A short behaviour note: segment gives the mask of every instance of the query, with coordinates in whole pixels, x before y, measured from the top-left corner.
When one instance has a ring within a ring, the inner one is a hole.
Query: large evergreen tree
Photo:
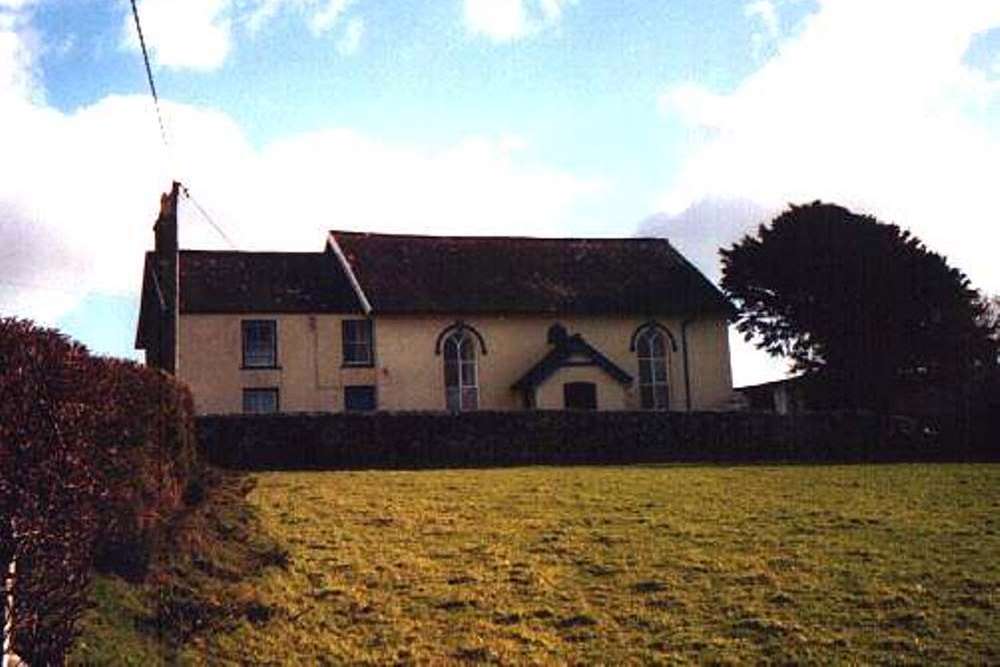
[[[794,369],[809,375],[828,407],[861,408],[882,411],[894,408],[896,398],[919,387],[958,394],[983,364],[995,364],[995,346],[983,318],[984,303],[965,275],[907,231],[834,205],[817,202],[793,207],[721,253],[723,261],[722,287],[739,308],[737,328],[770,354],[791,357]]]

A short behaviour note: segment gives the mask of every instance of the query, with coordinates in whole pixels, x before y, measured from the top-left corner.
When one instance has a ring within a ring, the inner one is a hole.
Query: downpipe
[[[686,411],[690,412],[692,408],[690,385],[689,360],[687,332],[687,327],[695,321],[692,319],[687,319],[682,321],[681,326],[682,349],[683,365],[683,373],[685,392],[685,397]]]

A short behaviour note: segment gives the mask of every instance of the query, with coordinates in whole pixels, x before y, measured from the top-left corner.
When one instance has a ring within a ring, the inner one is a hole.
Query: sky
[[[150,247],[160,194],[177,178],[231,242],[224,239],[189,200],[180,209],[181,247],[321,251],[327,228],[416,233],[617,237],[664,234],[715,282],[719,276],[717,248],[730,245],[790,204],[827,200],[908,228],[989,293],[1000,293],[995,256],[1000,234],[1000,0],[360,0],[139,0],[137,4],[162,105],[166,146],[161,136],[127,0],[0,0],[0,316],[27,317],[65,331],[99,353],[132,357],[143,251]],[[731,335],[735,385],[780,378],[787,367]]]

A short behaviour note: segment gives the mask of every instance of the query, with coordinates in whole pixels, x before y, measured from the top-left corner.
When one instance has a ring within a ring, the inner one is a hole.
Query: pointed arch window
[[[635,346],[639,369],[639,386],[642,410],[664,410],[668,408],[669,402],[669,393],[667,371],[666,341],[662,332],[656,327],[647,327],[636,337]]]
[[[456,411],[477,410],[479,402],[479,389],[476,344],[476,338],[466,328],[459,328],[448,335],[443,344],[444,368],[446,392],[446,405],[448,410]]]

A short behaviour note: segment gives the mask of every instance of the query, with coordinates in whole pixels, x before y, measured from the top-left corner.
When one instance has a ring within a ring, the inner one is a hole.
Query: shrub
[[[85,349],[55,332],[35,329],[28,322],[0,319],[0,518],[0,552],[6,557],[0,564],[6,574],[9,558],[16,558],[17,570],[14,580],[15,650],[32,665],[58,662],[73,639],[76,620],[83,608],[92,548],[98,536],[100,520],[97,508],[104,491],[99,472],[90,463],[94,453],[92,434],[97,415],[92,401],[82,401],[78,386],[88,378],[89,358]]]
[[[18,319],[0,319],[0,518],[0,568],[15,558],[17,569],[14,578],[14,650],[30,664],[60,663],[75,636],[77,620],[85,604],[90,569],[97,563],[107,570],[135,577],[142,575],[167,521],[181,505],[187,482],[198,474],[190,393],[168,376],[127,361],[95,357],[63,335]]]
[[[102,470],[107,483],[108,495],[96,565],[99,569],[135,579],[145,575],[150,556],[160,542],[166,521],[182,506],[185,489],[198,472],[193,427],[193,406],[190,393],[166,375],[122,360],[99,359],[93,387],[97,394],[109,398],[95,435],[98,444],[96,461]]]

